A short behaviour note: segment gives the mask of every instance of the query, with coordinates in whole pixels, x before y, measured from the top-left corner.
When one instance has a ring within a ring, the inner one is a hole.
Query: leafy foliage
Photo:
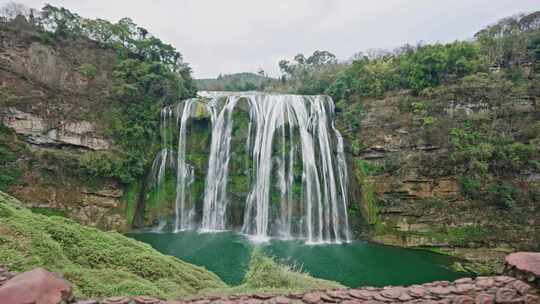
[[[338,71],[342,68],[338,63],[335,55],[327,51],[315,51],[312,55],[306,58],[302,53],[295,56],[293,61],[283,60],[279,61],[279,66],[282,73],[282,83],[288,90],[298,94],[305,94],[309,95],[322,94],[334,81]]]
[[[260,74],[248,73],[238,73],[234,74],[220,75],[215,79],[197,79],[196,82],[201,90],[216,91],[255,91],[253,90],[263,91],[267,88],[277,83],[278,80],[267,76],[262,70]]]
[[[43,32],[41,39],[52,45],[60,40],[90,39],[98,43],[103,47],[114,49],[117,55],[117,60],[113,75],[113,81],[109,99],[110,105],[107,112],[108,129],[109,134],[120,147],[122,152],[114,155],[104,154],[94,154],[85,156],[80,163],[91,177],[115,177],[126,183],[130,183],[140,178],[149,165],[149,160],[155,151],[153,144],[158,142],[159,111],[163,106],[196,95],[196,89],[189,66],[183,62],[181,54],[172,46],[151,35],[147,30],[137,25],[130,18],[124,18],[115,23],[100,19],[93,20],[84,18],[64,8],[47,5],[41,10],[41,16],[36,22]],[[89,62],[79,66],[79,71],[89,78],[94,78],[98,72],[97,68]]]
[[[414,47],[407,45],[391,53],[387,53],[383,57],[370,58],[364,55],[359,56],[350,67],[338,75],[336,81],[327,88],[326,92],[337,99],[349,99],[353,97],[380,97],[386,92],[401,89],[409,89],[417,93],[429,87],[434,87],[456,78],[460,78],[469,74],[486,69],[477,45],[469,42],[455,42],[447,44],[421,45]]]
[[[87,77],[92,79],[93,78],[97,75],[98,71],[96,67],[94,65],[87,63],[80,66],[79,69],[80,72]]]

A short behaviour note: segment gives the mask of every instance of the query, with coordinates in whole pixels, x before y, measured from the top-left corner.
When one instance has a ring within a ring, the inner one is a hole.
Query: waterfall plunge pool
[[[134,232],[127,235],[133,238],[146,243],[162,253],[177,257],[187,262],[204,267],[215,273],[229,285],[237,285],[241,283],[248,268],[252,251],[256,246],[260,246],[265,254],[276,258],[280,263],[299,266],[314,277],[336,281],[348,287],[373,286],[380,287],[390,285],[408,285],[440,280],[454,280],[468,275],[451,269],[451,265],[455,260],[447,256],[422,250],[407,249],[359,241],[343,244],[308,245],[299,240],[271,240],[267,243],[259,244],[251,242],[248,237],[234,232],[200,233],[193,231],[186,231],[177,233]]]

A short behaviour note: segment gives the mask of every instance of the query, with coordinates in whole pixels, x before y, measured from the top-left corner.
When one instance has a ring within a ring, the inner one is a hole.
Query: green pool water
[[[258,244],[252,242],[244,236],[233,232],[211,233],[183,232],[179,233],[129,233],[130,237],[149,244],[157,250],[165,254],[172,255],[191,263],[202,266],[215,273],[227,283],[233,285],[241,284],[248,267],[251,253],[255,246],[260,246],[266,254],[273,256],[282,263],[301,265],[303,270],[316,277],[336,281],[350,287],[369,286],[402,285],[421,283],[437,280],[453,280],[468,275],[451,270],[450,266],[454,260],[446,256],[422,250],[414,250],[380,245],[362,241],[356,241],[345,244],[307,245],[299,241],[287,241],[275,240],[268,243]]]

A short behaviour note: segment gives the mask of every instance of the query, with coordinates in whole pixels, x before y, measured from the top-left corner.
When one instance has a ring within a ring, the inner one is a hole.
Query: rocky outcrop
[[[12,128],[18,134],[24,135],[29,143],[40,146],[72,146],[85,148],[93,150],[105,150],[110,149],[111,145],[110,141],[96,135],[96,129],[95,124],[88,121],[81,121],[71,122],[57,121],[53,126],[42,117],[29,113],[24,112],[12,107],[2,110],[2,123],[7,126]]]
[[[536,283],[540,287],[540,253],[536,252],[518,252],[509,255],[505,258],[506,264],[505,272],[532,283]]]
[[[3,284],[0,288],[0,303],[5,304],[54,304],[67,303],[73,300],[71,286],[64,280],[58,276],[41,268],[38,268],[33,270],[16,275]]]
[[[25,207],[33,209],[52,210],[62,213],[80,223],[89,226],[98,227],[107,230],[128,230],[128,226],[126,218],[122,216],[124,208],[122,197],[124,193],[122,189],[115,183],[108,183],[102,188],[91,190],[87,188],[78,186],[73,186],[69,189],[63,189],[53,186],[43,186],[36,185],[32,187],[23,187],[14,189],[13,193],[25,203]]]
[[[61,39],[45,42],[41,33],[21,19],[16,25],[0,23],[0,129],[4,131],[0,148],[14,151],[19,172],[17,181],[7,191],[22,200],[27,207],[40,209],[43,213],[67,216],[83,224],[106,229],[127,229],[127,220],[123,217],[126,206],[121,199],[121,186],[112,178],[95,179],[84,170],[93,163],[84,162],[96,154],[106,153],[112,155],[118,152],[111,137],[107,116],[111,108],[112,74],[118,59],[114,50],[101,47],[96,43],[87,39]],[[102,192],[108,189],[114,189],[115,193]],[[92,73],[85,72],[89,66]]]
[[[357,227],[363,236],[375,241],[393,245],[411,247],[438,247],[463,257],[484,261],[486,256],[491,258],[502,272],[505,252],[519,250],[535,250],[539,243],[539,207],[528,195],[540,190],[540,184],[533,169],[519,176],[484,176],[482,181],[487,184],[497,178],[522,192],[514,210],[506,210],[488,200],[487,186],[481,189],[475,199],[467,195],[462,188],[463,173],[452,161],[452,128],[460,126],[457,122],[479,119],[491,115],[497,110],[495,105],[470,98],[461,98],[455,95],[447,100],[438,96],[413,96],[407,92],[394,92],[382,99],[361,99],[362,110],[357,119],[358,128],[343,132],[349,141],[348,150],[351,159],[352,185],[358,184],[361,190],[352,195],[351,203],[358,203],[364,219]],[[507,116],[501,115],[496,122],[501,126],[510,126],[515,134],[522,134],[535,120],[535,108],[529,101],[506,103],[505,113],[512,113]],[[351,115],[340,117],[338,112],[338,123],[344,131],[351,126]],[[472,250],[478,253],[475,257]]]

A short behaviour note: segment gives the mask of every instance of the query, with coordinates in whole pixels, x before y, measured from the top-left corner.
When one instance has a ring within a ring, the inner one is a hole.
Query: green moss
[[[130,225],[134,222],[133,221],[137,205],[137,201],[140,189],[140,183],[134,182],[128,185],[122,197],[122,202],[124,205],[124,214],[125,218]]]
[[[378,165],[371,162],[360,159],[356,159],[356,168],[361,171],[363,175],[368,176],[375,176],[383,173],[384,171],[384,167]]]
[[[480,226],[473,225],[469,226],[449,227],[445,229],[434,230],[426,232],[420,234],[433,240],[440,243],[446,243],[451,246],[462,247],[468,247],[472,244],[479,244],[485,242],[492,231],[484,227]]]
[[[53,216],[68,217],[68,213],[66,211],[52,208],[44,207],[32,207],[34,208],[30,208],[30,209],[33,213],[40,214],[47,216]]]
[[[375,225],[378,223],[380,223],[378,213],[378,208],[376,202],[374,187],[374,182],[367,177],[369,172],[373,172],[367,168],[370,168],[364,165],[369,163],[362,161],[358,161],[357,164],[359,165],[356,169],[356,178],[361,188],[362,208],[361,207],[362,214],[364,219],[368,225]]]
[[[146,212],[154,217],[160,215],[165,215],[167,210],[176,199],[176,186],[177,188],[176,179],[171,175],[166,175],[164,179],[158,187],[154,187],[147,196]]]
[[[0,263],[15,271],[23,271],[39,266],[61,273],[74,285],[76,294],[80,296],[95,297],[118,295],[149,295],[169,298],[192,295],[206,288],[222,288],[227,287],[218,277],[202,268],[184,262],[173,257],[162,255],[147,245],[128,238],[116,233],[107,233],[91,228],[81,226],[70,220],[60,217],[39,215],[22,208],[16,200],[0,192]]]

